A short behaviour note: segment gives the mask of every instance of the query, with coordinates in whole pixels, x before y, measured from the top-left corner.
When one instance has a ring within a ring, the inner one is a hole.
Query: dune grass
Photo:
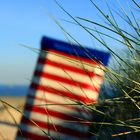
[[[67,21],[67,18],[65,21],[70,23],[72,27],[73,26],[78,26],[89,34],[90,37],[93,38],[110,52],[111,56],[111,61],[109,65],[105,70],[104,83],[101,89],[98,103],[89,105],[76,102],[76,105],[80,105],[92,111],[93,115],[96,119],[89,122],[90,126],[89,134],[87,139],[104,140],[115,140],[128,139],[135,140],[139,139],[140,135],[140,81],[140,38],[139,40],[140,32],[139,17],[136,13],[140,12],[140,8],[139,4],[136,0],[132,0],[134,8],[129,7],[129,13],[126,12],[119,2],[116,2],[120,9],[119,11],[113,10],[112,9],[109,4],[105,1],[106,5],[108,8],[108,15],[103,11],[94,0],[90,0],[92,7],[97,10],[104,20],[103,24],[95,21],[88,19],[84,17],[75,17],[68,12],[59,2],[55,1],[59,8],[71,18],[71,21]],[[84,48],[66,29],[62,26],[60,22],[52,16],[50,17],[61,29],[70,43],[75,43]],[[109,41],[113,41],[117,43],[116,44],[124,47],[124,49],[119,51],[119,52],[111,47]],[[117,16],[121,18],[120,22],[125,22],[128,28],[132,28],[129,31],[121,27],[117,20]],[[11,105],[7,103],[0,99],[0,101],[8,106],[13,108],[24,115],[21,111]],[[83,24],[83,20],[86,23],[93,25],[89,27]],[[35,50],[31,48],[32,51],[38,52],[40,50]],[[111,35],[106,32],[106,31],[111,32]],[[33,124],[37,125],[34,121]],[[103,30],[98,29],[102,28]],[[49,104],[44,105],[48,106]],[[37,126],[40,130],[39,126]]]
[[[119,139],[137,139],[140,135],[140,125],[139,121],[140,113],[140,104],[139,100],[140,96],[139,97],[140,89],[140,41],[139,37],[140,35],[139,16],[137,16],[139,9],[139,5],[137,1],[133,1],[133,7],[128,6],[129,12],[128,14],[120,3],[116,2],[119,7],[119,11],[112,9],[106,1],[105,2],[109,13],[105,13],[98,5],[94,0],[90,0],[92,7],[97,10],[104,19],[104,23],[100,23],[83,17],[75,17],[68,12],[59,2],[55,1],[61,10],[68,15],[71,19],[70,21],[66,20],[64,21],[71,23],[72,26],[79,26],[89,34],[89,36],[93,38],[109,51],[112,56],[112,60],[110,66],[106,68],[105,75],[104,80],[105,78],[105,83],[102,88],[100,93],[102,100],[100,99],[98,103],[89,107],[93,112],[96,117],[99,116],[98,122],[95,120],[93,120],[90,131],[89,132],[92,139]],[[53,20],[72,41],[83,47],[66,29],[64,29],[58,21],[52,17]],[[110,39],[120,45],[120,46],[125,48],[123,53],[113,49],[109,44]],[[117,21],[117,17],[119,17],[122,19],[118,22],[125,22],[127,29],[123,29]],[[91,24],[90,28],[85,24],[83,24],[83,21]],[[105,30],[105,32],[97,28],[99,27]],[[108,34],[106,31],[113,33],[113,35]],[[104,38],[107,37],[109,41],[108,41]],[[127,28],[128,28],[132,29],[128,31]],[[111,96],[109,92],[111,92]]]

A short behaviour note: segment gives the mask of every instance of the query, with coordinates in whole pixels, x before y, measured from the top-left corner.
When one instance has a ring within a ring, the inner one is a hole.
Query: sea
[[[10,86],[12,85],[8,86],[10,85],[0,85],[0,96],[26,96],[28,91],[29,86],[27,85],[16,85]]]

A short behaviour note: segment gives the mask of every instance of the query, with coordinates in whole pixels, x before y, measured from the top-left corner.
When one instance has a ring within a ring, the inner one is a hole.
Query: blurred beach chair
[[[41,49],[36,67],[32,81],[27,98],[27,99],[23,114],[17,135],[16,140],[24,139],[47,140],[55,139],[68,140],[76,140],[87,139],[87,137],[89,126],[89,122],[93,119],[92,110],[88,109],[88,105],[93,104],[97,102],[99,92],[101,84],[102,84],[105,67],[107,64],[109,58],[109,54],[107,53],[71,44],[70,44],[45,37],[42,38],[41,45]]]

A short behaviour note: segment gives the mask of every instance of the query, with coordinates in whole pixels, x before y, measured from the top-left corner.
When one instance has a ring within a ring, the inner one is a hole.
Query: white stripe
[[[73,136],[68,135],[55,131],[57,132],[55,132],[51,130],[46,129],[42,129],[42,130],[36,126],[27,125],[23,123],[21,125],[21,129],[27,132],[31,132],[31,133],[43,136],[47,136],[45,135],[48,134],[48,136],[52,136],[53,138],[57,138],[58,140],[59,136],[62,140],[67,140],[65,139],[70,140],[79,140],[79,139]]]
[[[98,96],[98,93],[95,91],[93,91],[89,89],[84,89],[77,86],[78,87],[71,85],[65,83],[57,82],[53,80],[42,77],[34,76],[33,81],[34,83],[39,84],[45,87],[45,86],[49,86],[55,88],[57,90],[61,90],[69,92],[72,94],[78,95],[86,97],[90,99],[92,99],[96,100]]]
[[[85,70],[96,73],[97,74],[102,76],[104,73],[105,66],[104,68],[104,66],[100,64],[94,65],[95,64],[86,63],[82,61],[80,61],[70,58],[65,57],[61,55],[53,54],[49,52],[48,52],[46,56],[43,56],[41,53],[40,57],[43,58],[47,58],[47,59],[55,62],[64,64],[75,67]]]
[[[63,127],[75,129],[73,130],[85,131],[83,132],[88,131],[89,126],[85,124],[84,126],[84,124],[80,124],[79,122],[74,121],[70,121],[62,119],[56,117],[50,116],[46,114],[42,114],[35,112],[31,111],[33,112],[31,112],[27,110],[25,110],[24,113],[26,116],[30,116],[30,120],[39,121],[46,123],[49,123],[55,126],[55,125],[59,125]],[[86,119],[88,120],[92,119],[90,118]],[[83,120],[81,117],[81,121]]]
[[[64,68],[49,66],[51,65],[46,65],[38,64],[36,69],[39,71],[43,71],[43,72],[52,74],[66,78],[70,79],[70,80],[79,82],[83,82],[92,86],[94,86],[98,88],[99,88],[102,82],[102,77],[96,76],[96,75],[92,78],[88,76],[90,75],[82,75],[79,73],[80,74],[66,70],[62,69]]]
[[[86,113],[84,108],[82,111],[82,106],[81,108],[79,104],[79,106],[77,105],[74,106],[75,105],[71,105],[71,107],[73,107],[73,109],[71,108],[65,107],[62,105],[46,105],[48,104],[44,101],[42,101],[35,99],[28,98],[27,101],[28,104],[31,105],[29,104],[33,102],[32,106],[35,106],[46,109],[51,109],[51,110],[66,114],[70,114],[68,115],[73,116],[81,117],[86,119],[89,118],[89,114],[87,114],[87,111]],[[47,116],[47,113],[46,114]]]
[[[33,96],[35,95],[37,97],[42,98],[53,101],[58,103],[67,104],[77,104],[74,100],[69,98],[70,97],[60,96],[59,94],[57,95],[58,94],[53,94],[49,92],[36,90],[32,89],[30,89],[29,94]]]

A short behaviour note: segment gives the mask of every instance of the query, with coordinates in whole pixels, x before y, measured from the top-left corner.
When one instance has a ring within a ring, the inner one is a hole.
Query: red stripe
[[[32,122],[28,119],[24,118],[22,121],[22,123],[25,123],[26,125],[30,125],[38,127],[36,126],[37,124],[40,128],[45,129],[46,129],[57,132],[64,134],[69,135],[76,137],[82,138],[86,136],[86,133],[85,132],[81,132],[75,129],[75,130],[71,128],[67,128],[59,125],[53,124],[55,125],[51,124],[48,124],[50,123],[34,120],[32,118]],[[63,126],[63,123],[62,124]]]
[[[49,104],[51,105],[52,104],[65,107],[66,108],[68,108],[74,110],[79,109],[74,107],[72,105],[66,104],[61,103],[52,101],[47,99],[47,97],[45,98],[41,98],[36,96],[30,95],[28,95],[28,99],[37,100],[41,101],[46,102],[46,105]],[[80,111],[81,110],[79,110],[79,111]]]
[[[57,54],[62,55],[66,57],[73,58],[71,59],[80,60],[78,61],[89,63],[93,65],[97,65],[98,64],[96,60],[94,59],[88,58],[90,59],[79,56],[76,56],[71,54],[67,54],[62,52],[50,49],[49,52]]]
[[[49,138],[46,134],[46,136],[35,134],[37,133],[33,133],[22,130],[22,135],[19,130],[18,132],[17,135],[17,138],[20,137],[23,139],[27,139],[38,140],[53,140],[55,139]]]
[[[87,70],[83,68],[84,69],[73,66],[67,65],[60,62],[55,62],[50,60],[46,58],[42,58],[40,57],[38,61],[38,64],[45,64],[50,65],[54,67],[61,68],[61,69],[70,71],[80,74],[88,76],[92,78],[96,75],[97,76],[101,77],[101,76]]]
[[[85,112],[83,113],[89,114],[89,112],[91,116],[91,110],[90,112],[87,108],[86,110],[82,108],[78,108],[77,105],[79,104],[73,105],[66,104],[68,105],[61,103],[56,102],[46,99],[48,98],[40,98],[32,95],[28,95],[28,99],[26,100],[30,99],[34,101],[35,100],[43,101],[46,102],[46,105],[49,104],[51,105],[52,104],[65,107],[65,108],[70,109],[76,111],[78,111],[80,113],[81,112]],[[34,106],[36,106],[35,104]]]
[[[30,88],[33,89],[37,90],[44,91],[44,95],[45,93],[45,91],[55,95],[59,95],[73,100],[79,102],[77,103],[82,102],[87,104],[94,103],[97,101],[95,99],[91,99],[85,96],[75,95],[74,93],[66,91],[55,89],[51,87],[47,86],[43,86],[38,84],[32,83]]]
[[[75,123],[79,123],[86,124],[87,120],[82,119],[84,118],[81,118],[77,117],[72,115],[74,114],[69,115],[56,111],[49,109],[43,107],[33,106],[26,104],[25,109],[26,110],[32,112],[34,112],[46,115],[47,116],[48,115],[49,116],[53,116],[53,117],[68,121],[73,121]]]
[[[57,75],[51,74],[44,72],[38,71],[36,70],[34,74],[36,76],[42,77],[56,81],[60,82],[74,86],[87,89],[97,92],[99,92],[99,88],[97,88],[88,84],[82,82],[71,80],[73,79],[64,78]]]

